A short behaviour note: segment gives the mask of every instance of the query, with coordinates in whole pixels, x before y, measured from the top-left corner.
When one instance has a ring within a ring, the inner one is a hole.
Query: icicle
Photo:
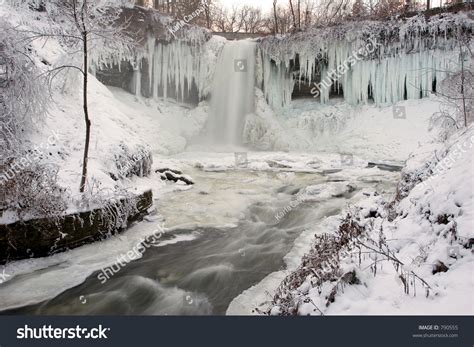
[[[139,55],[133,65],[134,73],[134,93],[137,97],[141,97],[141,60],[143,59]]]
[[[155,44],[156,40],[154,37],[150,36],[149,35],[147,43],[148,59],[148,71],[149,87],[151,91],[151,89],[153,85],[153,65],[154,60],[153,58],[155,51]]]
[[[149,63],[148,67],[149,89],[155,99],[162,95],[165,100],[170,96],[170,86],[174,85],[174,94],[177,100],[183,101],[190,93],[193,83],[197,86],[200,99],[205,94],[204,90],[206,87],[206,78],[209,72],[214,66],[210,67],[206,62],[202,62],[204,56],[202,47],[195,46],[179,41],[175,41],[165,44],[156,42],[156,40],[150,37],[147,44],[147,52],[146,57]],[[135,84],[135,89],[139,87]]]
[[[442,36],[454,25],[460,25],[448,20],[442,30],[436,22],[427,23],[423,18],[417,18],[414,22],[399,30],[400,41],[395,43],[379,42],[378,47],[366,46],[372,50],[370,58],[353,54],[366,45],[366,39],[361,37],[348,41],[344,38],[327,40],[330,35],[323,36],[327,41],[317,40],[318,35],[309,35],[305,33],[295,36],[292,40],[275,38],[264,40],[260,46],[263,70],[263,88],[266,99],[273,108],[282,108],[290,103],[295,78],[298,84],[309,83],[312,88],[317,83],[321,103],[328,103],[331,89],[343,94],[345,101],[351,104],[367,104],[372,98],[376,105],[391,104],[407,99],[417,99],[428,96],[431,91],[433,82],[442,80],[447,72],[456,70],[455,61],[456,51],[455,40],[445,37],[443,42]],[[299,73],[291,71],[290,63],[297,55],[299,59]],[[317,71],[320,76],[320,81],[314,81]],[[432,36],[426,37],[425,33],[428,29]],[[355,63],[348,63],[350,58],[355,58]],[[344,73],[337,73],[342,69]]]

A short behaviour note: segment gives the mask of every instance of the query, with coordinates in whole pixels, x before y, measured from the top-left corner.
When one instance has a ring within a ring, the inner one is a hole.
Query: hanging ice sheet
[[[143,71],[144,68],[143,63],[140,67],[141,73],[147,73],[150,93],[154,97],[164,97],[165,99],[173,95],[177,100],[182,101],[189,95],[194,83],[198,91],[200,100],[204,97],[207,90],[208,83],[209,67],[204,58],[203,48],[198,45],[194,45],[181,41],[173,41],[169,43],[164,43],[156,41],[154,37],[149,37],[145,52],[138,55],[137,59],[140,63],[145,57],[148,63],[147,71]],[[136,95],[142,92],[137,88]],[[137,72],[136,76],[141,76]],[[174,90],[170,90],[171,86]]]
[[[432,90],[434,82],[444,79],[448,71],[456,71],[459,60],[458,55],[455,51],[430,50],[409,54],[404,54],[379,60],[355,60],[355,64],[350,64],[351,59],[350,50],[342,48],[340,43],[329,46],[327,55],[323,61],[317,61],[317,57],[307,57],[299,55],[300,70],[295,72],[291,71],[290,60],[276,63],[268,56],[263,53],[263,87],[267,101],[275,109],[284,107],[291,102],[291,96],[297,79],[309,84],[312,88],[314,96],[324,103],[329,101],[331,86],[337,81],[342,88],[344,99],[351,104],[361,104],[368,103],[371,98],[377,105],[398,102],[405,98],[414,99],[427,96]],[[321,72],[320,80],[315,81],[315,71],[319,68]]]
[[[472,32],[472,20],[464,14],[445,14],[441,16],[435,16],[428,21],[422,16],[413,17],[404,21],[374,22],[355,22],[340,26],[314,29],[296,34],[263,39],[259,46],[262,62],[263,88],[267,102],[275,109],[289,105],[294,85],[309,84],[322,103],[328,103],[332,85],[339,88],[347,102],[351,104],[367,103],[371,98],[377,105],[397,102],[405,98],[414,99],[427,96],[432,89],[435,81],[440,82],[448,73],[459,70],[459,45],[454,35]]]

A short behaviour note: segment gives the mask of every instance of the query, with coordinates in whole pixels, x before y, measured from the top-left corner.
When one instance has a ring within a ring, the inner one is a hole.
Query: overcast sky
[[[230,8],[234,5],[247,4],[255,6],[259,6],[265,11],[270,11],[272,7],[273,1],[274,0],[220,0],[220,2]]]
[[[247,4],[255,6],[259,6],[265,11],[270,11],[272,8],[273,0],[219,0],[220,2],[230,8],[235,4],[237,5],[242,4]],[[439,7],[442,2],[443,4],[444,0],[433,0],[431,1],[432,7]],[[287,4],[288,2],[289,1],[285,1],[279,0],[279,3],[283,4]],[[422,2],[426,3],[426,0]]]

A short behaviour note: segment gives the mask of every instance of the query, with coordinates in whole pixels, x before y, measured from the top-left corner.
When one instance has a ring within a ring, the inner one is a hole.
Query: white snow
[[[359,224],[369,228],[369,237],[377,242],[381,229],[392,252],[404,265],[397,271],[389,261],[378,255],[378,266],[376,276],[370,269],[377,255],[373,253],[363,255],[361,263],[357,254],[343,259],[341,265],[342,273],[354,270],[361,283],[339,287],[334,303],[327,305],[327,298],[336,283],[324,282],[319,288],[311,284],[313,277],[309,276],[298,290],[299,303],[298,314],[303,315],[320,314],[319,309],[326,315],[472,315],[474,311],[472,296],[473,281],[472,272],[474,257],[470,244],[474,235],[474,167],[470,161],[474,154],[474,126],[462,130],[445,144],[439,144],[434,152],[429,146],[423,147],[409,159],[403,174],[422,179],[396,207],[397,217],[392,221],[387,219],[386,203],[391,201],[393,197],[386,199],[378,195],[373,195],[350,208]],[[250,314],[250,309],[260,306],[267,310],[270,298],[262,296],[263,289],[273,292],[287,273],[280,272],[271,275],[257,286],[242,294],[230,307],[228,313],[235,314]],[[334,231],[338,228],[340,219],[311,230],[311,234]],[[449,267],[446,272],[432,273],[438,261]],[[399,277],[401,273],[408,277],[409,293],[404,293],[403,284]],[[369,212],[378,211],[380,217],[370,217]],[[288,267],[290,271],[295,271],[297,266],[294,262]],[[427,297],[427,288],[419,278],[423,279],[430,286]],[[272,313],[280,309],[278,305],[272,308]],[[412,273],[420,277],[414,278]]]
[[[247,205],[267,198],[263,190],[295,179],[295,173],[320,173],[326,170],[343,170],[333,174],[332,179],[359,180],[373,185],[384,177],[395,181],[400,175],[367,168],[368,162],[407,164],[403,174],[421,178],[396,207],[397,216],[393,221],[377,218],[393,248],[409,269],[424,278],[435,291],[430,297],[406,295],[391,264],[385,264],[375,277],[362,269],[370,263],[370,257],[359,267],[349,260],[343,264],[345,270],[356,269],[358,278],[366,285],[348,286],[326,310],[324,297],[332,287],[325,283],[321,295],[309,283],[304,283],[305,294],[328,314],[473,314],[472,299],[472,251],[462,246],[474,237],[473,158],[474,130],[472,126],[453,137],[445,144],[433,143],[433,135],[428,132],[429,119],[439,108],[439,101],[428,92],[434,79],[440,80],[456,56],[451,40],[442,38],[455,26],[473,23],[462,16],[449,15],[427,24],[421,17],[414,18],[397,32],[402,41],[380,53],[380,60],[361,60],[339,80],[344,90],[344,99],[329,99],[329,93],[321,93],[322,104],[313,99],[290,101],[294,80],[289,71],[290,63],[296,53],[300,54],[301,72],[298,78],[311,79],[315,68],[314,61],[321,51],[326,52],[329,70],[347,59],[360,39],[348,40],[352,28],[345,28],[344,38],[327,45],[329,35],[302,37],[297,39],[275,38],[279,43],[272,47],[264,40],[257,62],[257,82],[264,83],[264,91],[256,88],[255,112],[246,117],[243,137],[246,148],[202,148],[195,144],[210,120],[208,98],[218,55],[226,41],[216,37],[199,47],[195,41],[177,41],[164,45],[151,38],[136,61],[146,58],[153,62],[146,71],[136,71],[135,96],[118,88],[107,88],[90,74],[89,104],[92,128],[89,168],[89,184],[98,192],[125,188],[138,193],[152,188],[157,205],[168,215],[167,226],[214,226],[227,227],[236,225]],[[46,258],[7,263],[5,271],[10,277],[0,287],[0,309],[12,308],[45,300],[81,283],[94,271],[112,264],[118,255],[128,250],[143,237],[157,231],[152,217],[117,237]],[[58,138],[46,148],[47,162],[59,167],[59,182],[74,198],[78,195],[85,131],[82,109],[80,82],[69,75],[64,87],[53,90],[55,102],[44,125],[28,134],[32,145],[46,144],[53,133]],[[234,300],[227,311],[231,314],[249,314],[262,304],[268,305],[271,295],[286,276],[298,268],[301,257],[310,250],[314,235],[337,230],[340,216],[322,217],[322,222],[302,233],[285,259],[287,270],[273,273]],[[141,154],[144,150],[152,152],[155,158],[150,177],[113,180],[120,170],[116,159],[126,153]],[[205,189],[218,192],[214,195],[206,195],[194,188],[163,183],[154,170],[162,167],[181,168],[206,181]],[[302,199],[317,201],[344,193],[348,186],[334,181],[323,186],[308,181]],[[368,211],[381,211],[384,197],[361,193],[351,198],[363,222],[368,223]],[[63,52],[55,40],[44,40],[33,45],[35,55],[51,64],[56,63]],[[169,212],[180,198],[179,191],[202,204],[197,208]],[[140,73],[146,73],[153,92],[152,99],[141,96]],[[234,151],[247,152],[248,166],[241,170],[236,168]],[[197,106],[183,103],[193,86],[198,90],[200,102]],[[192,240],[196,235],[189,234],[163,241],[161,245]],[[432,274],[432,265],[440,260],[450,268],[447,272]],[[231,182],[213,183],[211,174],[225,174]],[[416,40],[422,30],[433,32],[433,39]],[[406,78],[408,99],[418,99],[421,86],[424,99],[402,101]],[[314,307],[306,304],[300,307],[300,314],[312,314]],[[0,219],[0,223],[14,221],[6,212]],[[414,49],[413,54],[392,53],[401,49]],[[374,90],[372,103],[367,92],[369,83]],[[423,293],[422,287],[415,283],[418,293]],[[20,19],[14,16],[9,20],[18,23]],[[69,212],[78,208],[72,203]],[[2,8],[0,15],[10,14]]]
[[[296,100],[292,102],[292,106],[275,114],[265,101],[261,92],[257,90],[256,112],[248,117],[244,134],[244,141],[250,146],[261,150],[274,151],[283,151],[345,153],[356,155],[368,160],[394,162],[403,162],[413,150],[432,141],[435,136],[428,132],[429,121],[432,115],[439,110],[439,103],[435,97],[418,100],[411,100],[400,102],[393,106],[377,107],[373,105],[351,106],[341,100],[335,100],[327,105],[322,105],[312,100]],[[397,112],[402,112],[407,118],[397,118]]]

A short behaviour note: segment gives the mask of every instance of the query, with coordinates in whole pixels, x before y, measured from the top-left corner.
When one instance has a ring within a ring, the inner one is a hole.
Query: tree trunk
[[[411,0],[406,0],[405,3],[405,12],[410,12],[412,7],[411,2]]]
[[[293,5],[292,0],[289,0],[289,3],[292,16],[293,20],[294,27],[296,30],[297,26],[297,22],[295,14]]]
[[[205,11],[206,23],[207,29],[211,30],[212,29],[212,25],[210,3],[207,3],[207,5],[205,5]]]
[[[460,50],[461,56],[461,91],[463,104],[464,124],[467,129],[468,124],[467,117],[466,103],[465,88],[465,79],[464,60],[464,55],[462,47],[462,43],[460,44],[461,48]]]
[[[274,34],[278,34],[278,24],[277,7],[277,0],[274,0],[273,3],[273,7],[274,17],[275,25]]]
[[[301,29],[301,0],[298,0],[298,4],[297,8],[298,12],[298,28]]]
[[[85,189],[87,177],[88,161],[88,157],[90,138],[90,132],[91,124],[88,111],[88,99],[87,95],[88,89],[88,43],[87,32],[82,33],[83,43],[83,54],[84,58],[83,67],[83,108],[85,120],[86,128],[86,134],[83,158],[82,176],[81,177],[80,192],[83,193]]]
[[[427,0],[427,9],[428,11],[431,7],[431,1],[429,0]]]

